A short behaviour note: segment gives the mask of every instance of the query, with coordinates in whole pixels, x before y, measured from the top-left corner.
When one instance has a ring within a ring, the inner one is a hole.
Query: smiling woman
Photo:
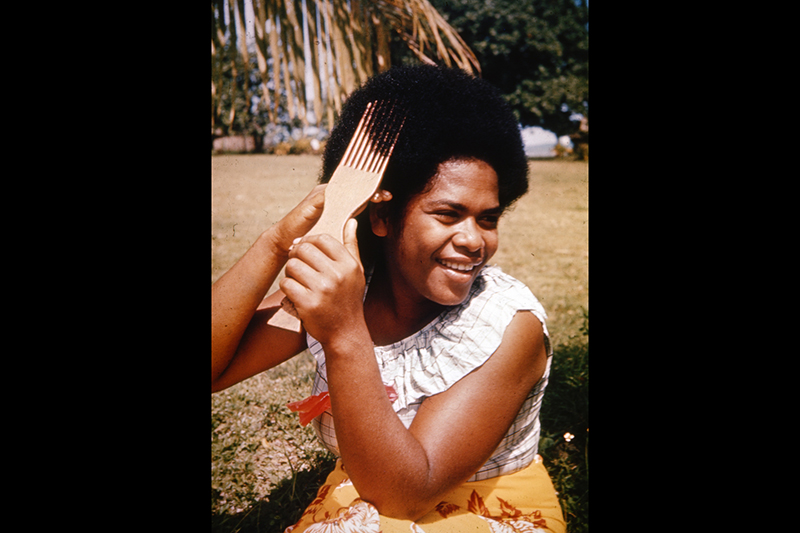
[[[394,283],[393,293],[419,301],[418,305],[431,307],[435,315],[442,311],[442,306],[457,305],[463,302],[482,266],[488,263],[498,247],[497,221],[499,214],[497,174],[486,162],[473,159],[444,161],[425,191],[412,198],[406,208],[402,225],[398,228],[390,222],[386,209],[372,208],[371,225],[375,236],[390,238],[384,240],[384,254],[388,277]],[[408,311],[408,315],[426,314]],[[370,305],[372,300],[367,298],[365,305]]]
[[[331,406],[313,414],[312,426],[323,444],[340,459],[301,520],[286,531],[428,531],[564,531],[564,522],[552,483],[537,453],[540,434],[539,414],[550,371],[552,352],[544,308],[525,285],[489,263],[498,248],[500,215],[527,190],[527,163],[514,116],[498,93],[483,81],[456,70],[433,67],[395,68],[371,80],[351,96],[325,150],[321,182],[304,201],[261,236],[249,251],[212,288],[212,391],[220,390],[289,359],[308,347],[317,364],[312,395],[328,395]],[[323,211],[326,184],[340,160],[367,104],[388,99],[401,102],[406,118],[378,194],[345,229],[343,243],[327,235],[306,235]],[[299,334],[268,325],[284,296],[293,304],[304,328]],[[286,275],[278,291],[260,302],[284,263]]]

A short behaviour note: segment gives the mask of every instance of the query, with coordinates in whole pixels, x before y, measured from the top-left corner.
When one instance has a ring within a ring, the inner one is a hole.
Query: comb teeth
[[[342,159],[341,164],[355,169],[373,173],[383,173],[397,140],[405,119],[404,114],[397,112],[395,102],[378,101],[368,103],[351,141]]]

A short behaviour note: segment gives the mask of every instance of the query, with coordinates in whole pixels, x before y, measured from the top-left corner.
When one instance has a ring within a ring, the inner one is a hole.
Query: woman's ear
[[[389,210],[387,205],[384,201],[380,203],[370,203],[368,207],[371,226],[373,234],[379,237],[386,237],[389,232],[388,218]]]

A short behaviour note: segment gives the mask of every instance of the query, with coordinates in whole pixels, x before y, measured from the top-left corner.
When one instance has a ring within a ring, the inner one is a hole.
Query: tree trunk
[[[222,101],[221,96],[223,89],[223,77],[222,79],[226,39],[225,34],[225,30],[224,5],[223,0],[216,0],[214,7],[212,4],[212,135],[217,133],[217,131],[222,125],[221,117],[222,111]]]
[[[275,110],[275,115],[278,116],[281,97],[281,71],[280,67],[281,61],[281,54],[278,43],[278,27],[276,13],[276,2],[269,0],[267,14],[270,25],[269,38],[269,45],[272,58],[274,100]],[[288,87],[288,78],[284,77],[285,82],[287,85],[287,94],[290,90]],[[272,120],[273,124],[276,121]]]
[[[211,10],[211,94],[211,124],[212,140],[214,135],[216,120],[217,95],[218,77],[217,72],[218,66],[217,51],[219,47],[219,43],[216,36],[216,29],[217,29],[215,13],[215,7],[212,3]]]
[[[238,42],[240,50],[242,62],[243,84],[243,89],[245,97],[245,111],[248,115],[251,105],[251,91],[250,74],[251,68],[249,54],[247,47],[247,33],[244,14],[244,0],[237,0],[236,22],[238,37]]]
[[[228,24],[229,36],[228,48],[230,57],[231,71],[230,96],[230,110],[228,118],[228,129],[232,131],[236,113],[235,97],[236,99],[236,80],[238,76],[238,72],[237,68],[238,58],[236,43],[237,40],[235,18],[235,8],[233,2],[228,2],[229,12],[229,20],[232,22]]]
[[[304,127],[308,125],[306,113],[307,106],[305,92],[305,61],[304,56],[302,27],[298,19],[295,0],[283,0],[284,13],[286,22],[282,19],[281,24],[282,30],[286,27],[285,35],[289,44],[286,49],[290,51],[290,55],[289,60],[292,65],[293,77],[297,93],[298,107],[298,115]]]
[[[320,37],[316,21],[316,13],[315,4],[310,0],[305,3],[306,9],[306,17],[309,41],[309,55],[311,63],[314,115],[316,125],[321,126],[324,112],[323,108],[320,72],[320,63],[319,53]]]
[[[269,116],[270,122],[275,122],[276,118],[272,105],[268,88],[268,70],[266,33],[266,28],[267,15],[265,3],[273,4],[268,0],[253,0],[255,17],[255,31],[256,51],[258,67],[261,79],[262,96],[261,99],[261,108],[266,110]]]
[[[335,54],[333,50],[333,28],[331,22],[331,5],[330,0],[322,0],[322,20],[324,21],[326,38],[325,42],[326,60],[325,76],[327,91],[326,105],[328,117],[328,130],[332,130],[336,117],[341,113],[341,104],[338,84],[336,78],[336,74]]]
[[[288,57],[290,57],[289,46],[285,41],[281,61],[281,65],[286,93],[287,107],[287,111],[290,120],[294,121],[297,117],[296,103],[294,95],[294,91],[292,87],[291,77],[288,65]],[[281,25],[281,35],[285,40],[289,31],[285,26]]]
[[[366,42],[369,41],[368,25],[369,19],[368,15],[357,0],[351,0],[351,7],[349,37],[356,75],[356,86],[363,84],[370,77],[372,69],[371,58],[365,54]]]
[[[353,70],[353,55],[351,49],[349,34],[350,23],[344,0],[332,0],[333,19],[332,24],[333,29],[332,36],[336,61],[339,73],[338,80],[341,88],[345,96],[350,94],[356,87],[355,74]]]

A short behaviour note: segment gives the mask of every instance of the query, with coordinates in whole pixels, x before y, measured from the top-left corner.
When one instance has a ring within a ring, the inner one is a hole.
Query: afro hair
[[[321,183],[328,183],[341,159],[369,102],[382,100],[398,102],[395,107],[405,114],[405,121],[383,176],[380,187],[391,192],[394,198],[389,204],[389,217],[396,221],[400,220],[410,199],[423,191],[441,163],[453,159],[479,159],[489,164],[497,173],[500,208],[506,209],[528,191],[528,166],[517,120],[507,103],[492,85],[459,69],[422,65],[396,67],[371,78],[349,97],[326,145],[320,179]],[[363,230],[362,218],[358,227]]]

